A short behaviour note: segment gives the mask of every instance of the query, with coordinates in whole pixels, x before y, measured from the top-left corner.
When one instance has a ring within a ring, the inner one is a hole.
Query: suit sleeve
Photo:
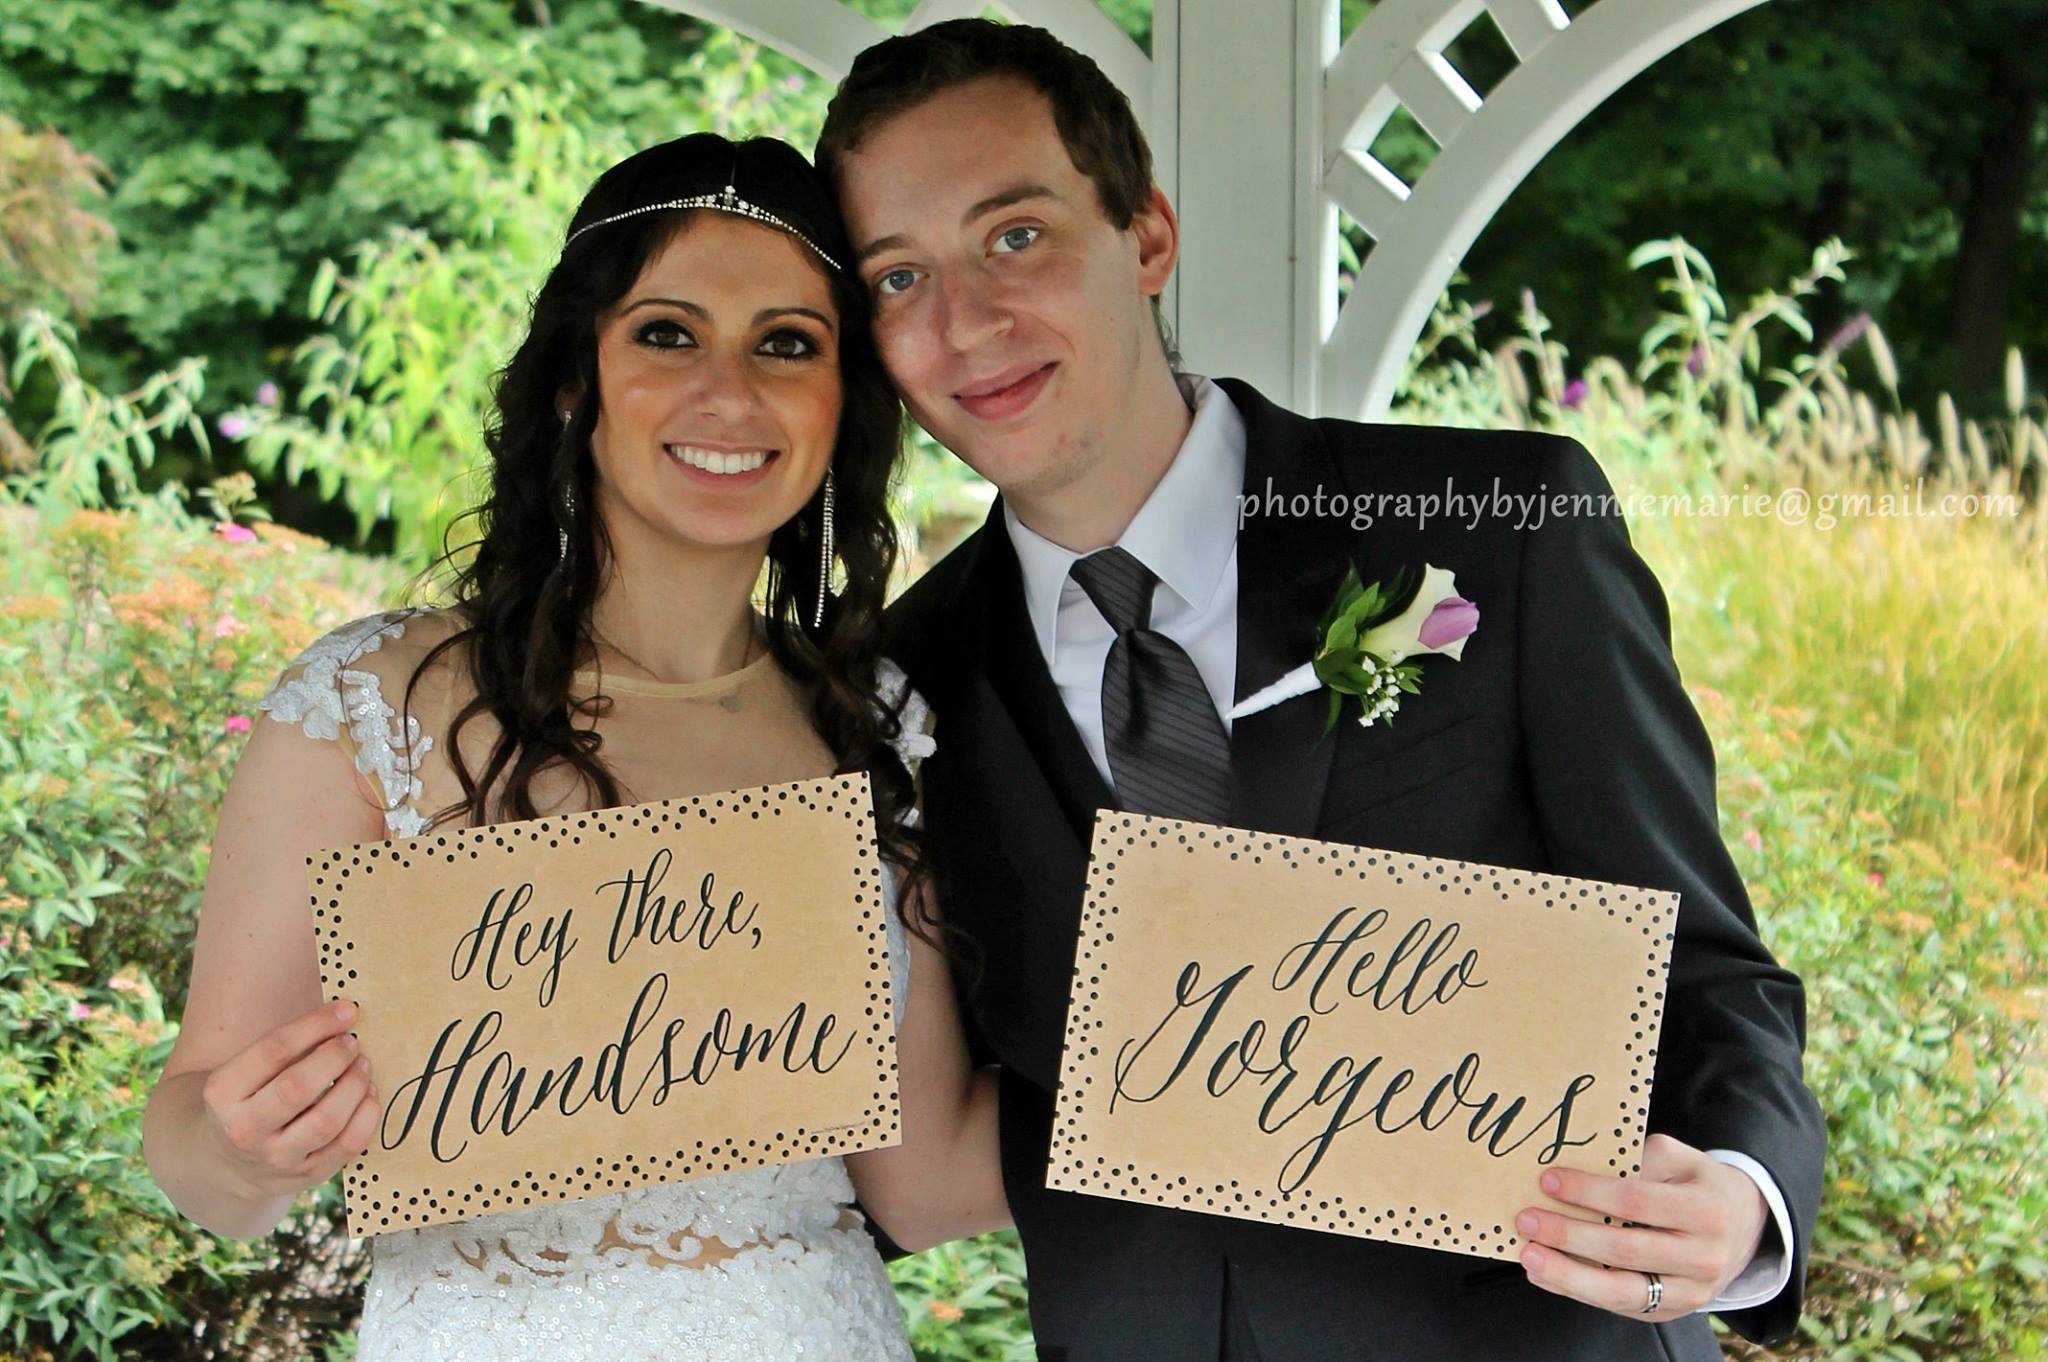
[[[1562,439],[1551,442],[1539,465],[1549,514],[1523,536],[1518,613],[1519,708],[1533,795],[1548,850],[1559,873],[1680,892],[1680,904],[1648,1126],[1700,1149],[1738,1150],[1761,1164],[1781,1188],[1792,1218],[1791,1281],[1773,1300],[1723,1315],[1734,1330],[1756,1342],[1788,1335],[1798,1323],[1806,1259],[1819,1200],[1826,1126],[1803,1077],[1805,997],[1799,977],[1779,965],[1760,940],[1747,894],[1718,830],[1712,745],[1683,688],[1671,650],[1667,602],[1653,574],[1634,550],[1608,480],[1585,448]]]

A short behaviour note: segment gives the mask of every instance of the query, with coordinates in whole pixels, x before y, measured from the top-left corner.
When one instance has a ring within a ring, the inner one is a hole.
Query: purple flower
[[[75,1020],[81,1020],[87,1018],[92,1014],[89,1006],[82,1002],[74,1001],[69,1007],[69,1016]]]
[[[249,424],[245,417],[232,413],[220,418],[217,424],[218,433],[228,440],[239,440],[248,432]]]
[[[251,730],[252,724],[250,717],[242,714],[233,714],[226,719],[223,725],[223,731],[228,734],[245,734]]]
[[[1424,621],[1418,633],[1419,642],[1426,648],[1439,649],[1469,636],[1476,631],[1479,620],[1479,609],[1474,603],[1457,596],[1450,596],[1439,602]]]
[[[254,531],[248,527],[228,522],[222,522],[215,525],[215,532],[230,543],[247,543],[256,541],[258,537]]]
[[[1707,354],[1705,345],[1696,343],[1692,348],[1686,363],[1686,370],[1692,377],[1698,377],[1703,373]]]
[[[1829,352],[1839,354],[1857,341],[1869,328],[1873,320],[1871,313],[1863,311],[1837,331],[1828,341],[1825,348]]]
[[[1560,405],[1567,409],[1576,409],[1582,405],[1589,391],[1588,385],[1584,379],[1574,379],[1565,388],[1560,400]]]
[[[280,394],[277,386],[274,382],[266,381],[259,386],[256,392],[255,399],[258,404],[264,407],[275,407],[279,400]]]

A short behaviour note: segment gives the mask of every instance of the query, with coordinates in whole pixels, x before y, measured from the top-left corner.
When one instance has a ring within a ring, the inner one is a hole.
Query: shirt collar
[[[1191,426],[1172,463],[1116,543],[1134,555],[1191,608],[1200,609],[1212,598],[1234,550],[1246,455],[1246,432],[1242,416],[1220,388],[1204,376],[1181,374],[1175,380],[1195,411]],[[1023,524],[1006,502],[1003,517],[1020,566],[1027,611],[1044,657],[1054,657],[1060,601],[1073,563],[1082,556],[1041,536]]]

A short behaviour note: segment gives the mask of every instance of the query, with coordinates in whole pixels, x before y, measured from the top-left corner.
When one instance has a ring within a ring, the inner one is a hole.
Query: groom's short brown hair
[[[1094,184],[1105,217],[1117,231],[1128,229],[1154,186],[1151,151],[1127,98],[1094,61],[1041,28],[972,18],[947,21],[881,42],[860,53],[830,102],[816,149],[816,163],[836,189],[841,183],[841,157],[857,151],[863,140],[883,123],[956,86],[987,77],[1013,77],[1029,83],[1048,100],[1058,133],[1073,165]],[[1169,366],[1178,370],[1182,361],[1157,296],[1151,299],[1152,316]]]
[[[836,185],[842,156],[854,152],[877,126],[953,87],[981,78],[1005,76],[1021,79],[1039,90],[1050,103],[1056,128],[1075,167],[1094,183],[1106,218],[1119,230],[1126,229],[1147,198],[1153,183],[1152,155],[1126,96],[1092,60],[1041,28],[960,18],[882,41],[860,53],[829,105],[817,147],[818,166]]]

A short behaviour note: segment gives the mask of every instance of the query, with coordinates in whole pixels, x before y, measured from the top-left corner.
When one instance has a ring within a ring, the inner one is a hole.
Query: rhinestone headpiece
[[[767,224],[794,236],[811,250],[831,269],[843,272],[844,268],[806,234],[784,219],[739,196],[734,186],[728,182],[721,193],[698,195],[651,204],[608,216],[586,224],[569,235],[564,244],[565,249],[579,237],[594,229],[647,213],[675,210],[706,208],[729,213]]]

